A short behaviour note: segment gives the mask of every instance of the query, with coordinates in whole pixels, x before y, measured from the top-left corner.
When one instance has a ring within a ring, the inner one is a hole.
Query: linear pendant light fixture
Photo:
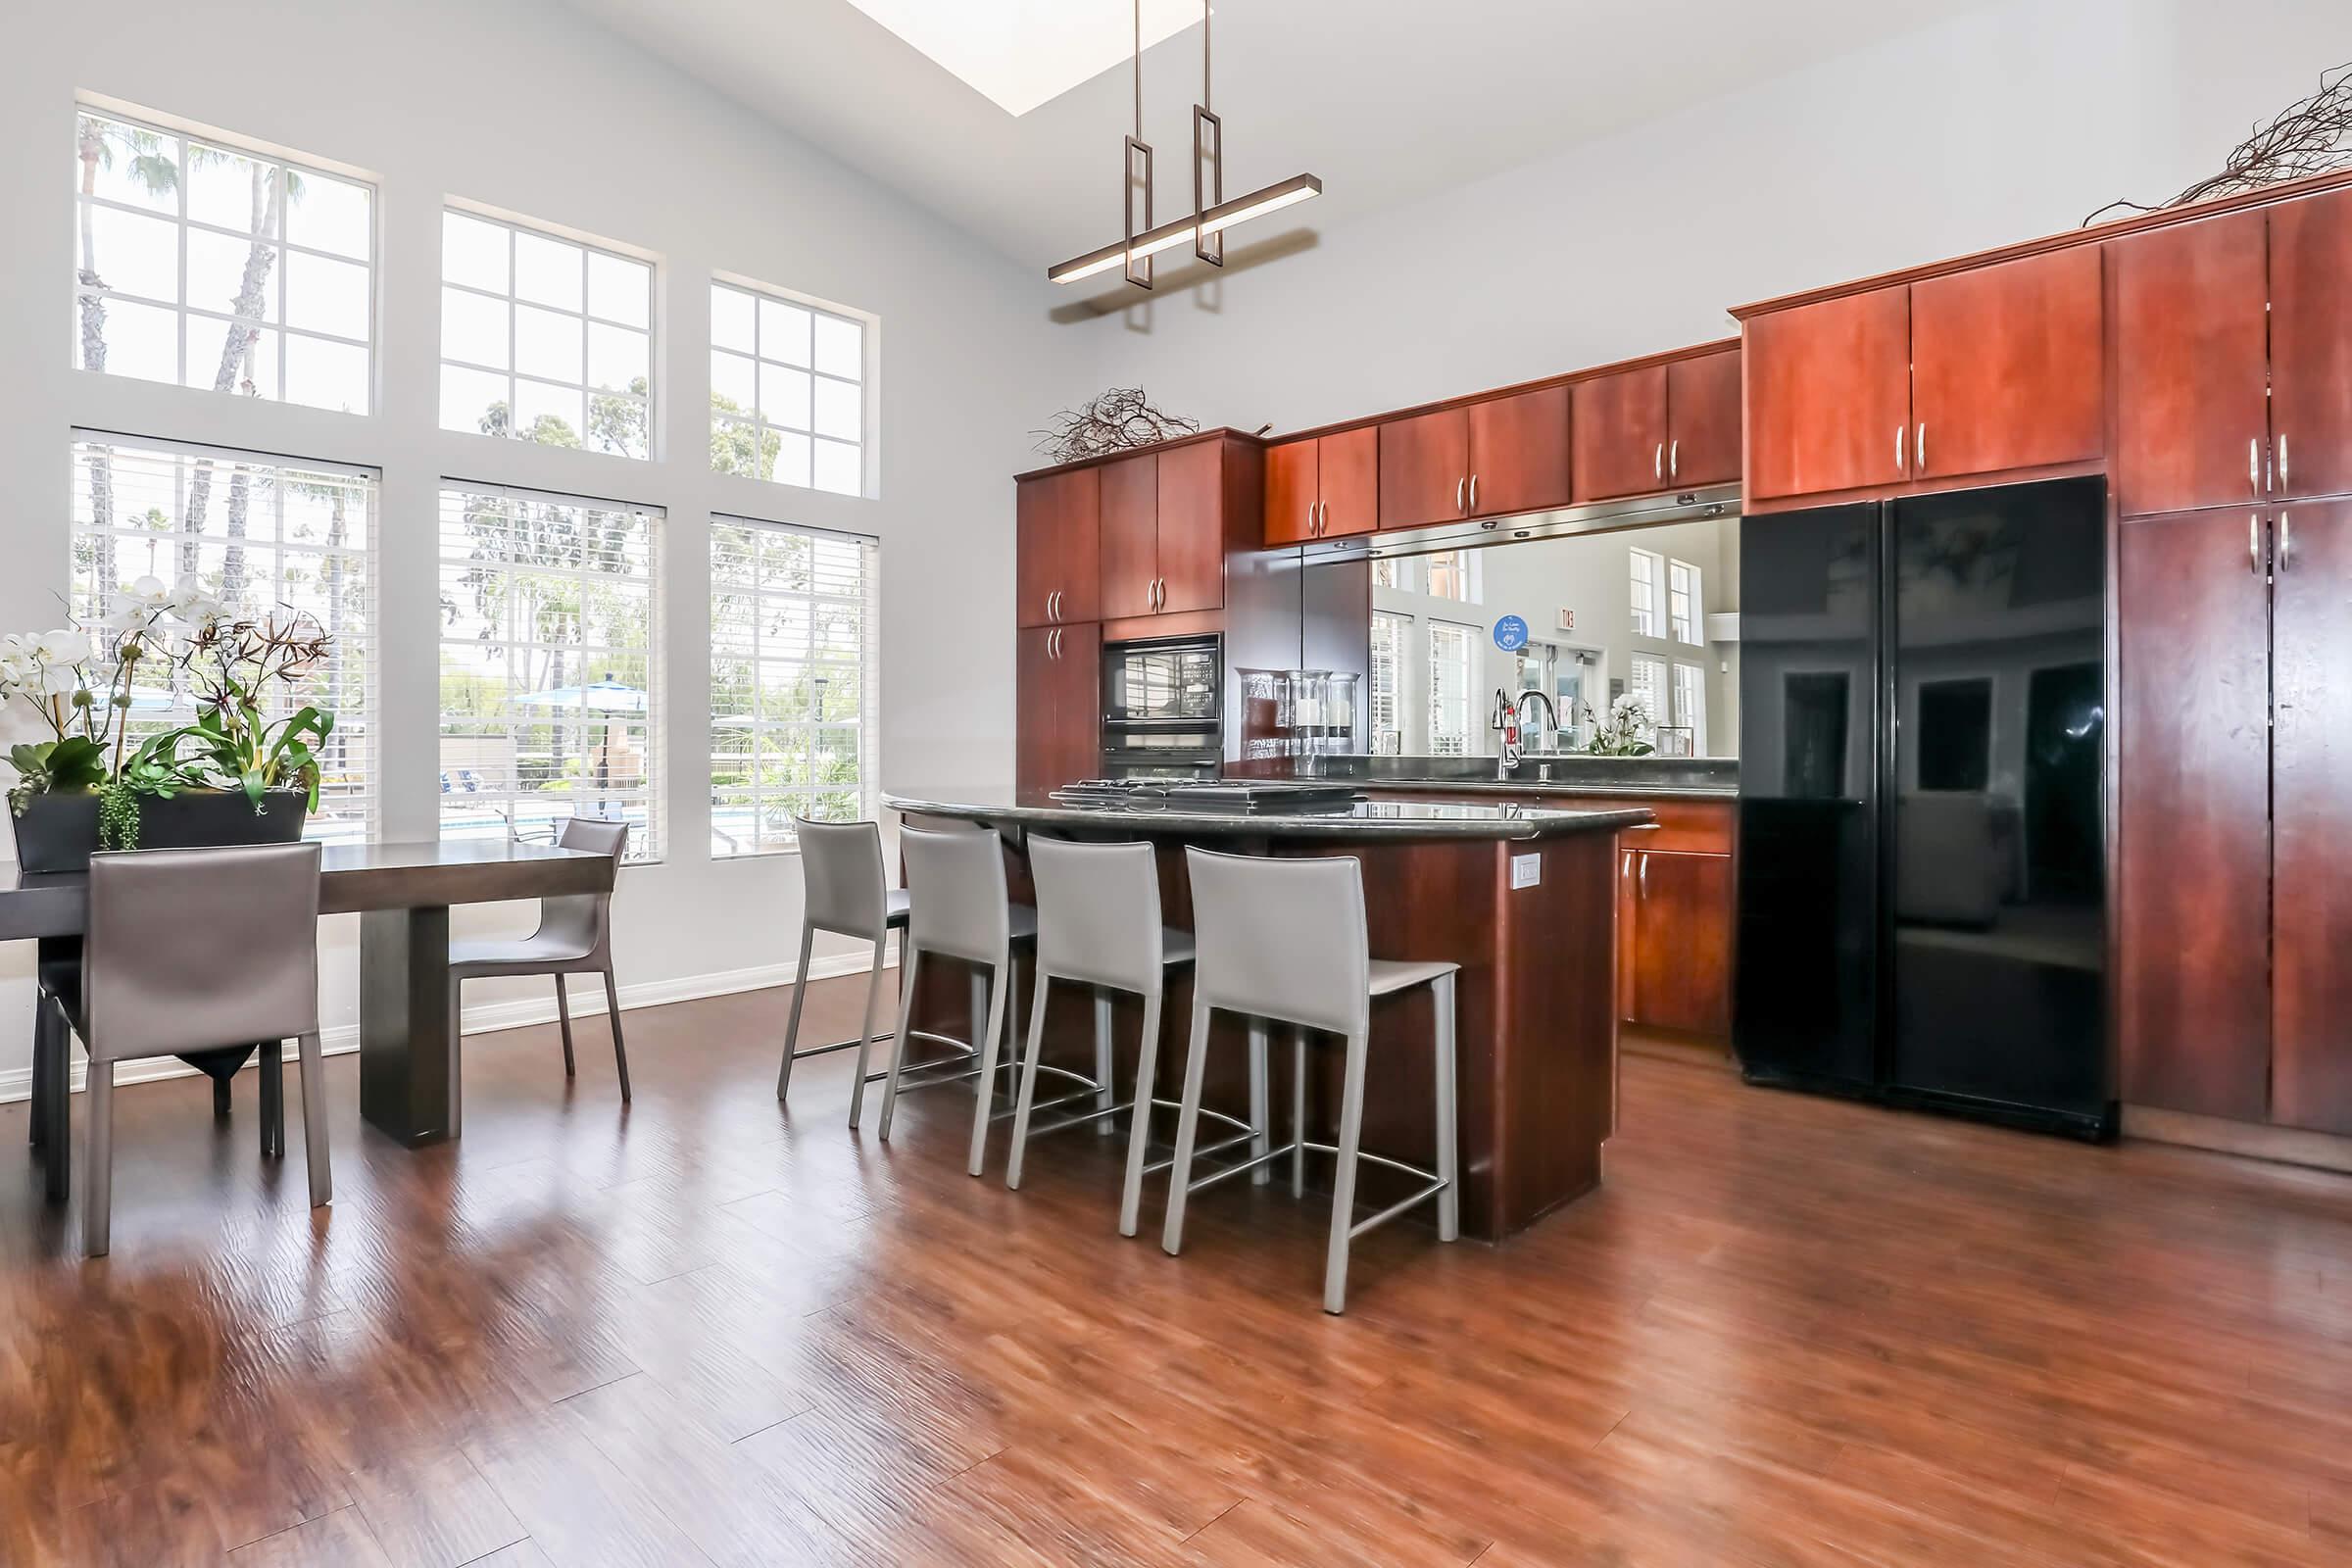
[[[1142,140],[1141,39],[1141,0],[1136,0],[1134,74],[1135,123],[1123,143],[1123,240],[1049,268],[1049,280],[1067,284],[1120,268],[1129,283],[1148,290],[1153,287],[1152,258],[1190,242],[1200,260],[1220,268],[1224,262],[1223,231],[1241,222],[1312,198],[1322,193],[1321,179],[1310,173],[1299,174],[1228,202],[1223,198],[1221,119],[1211,111],[1210,0],[1203,0],[1203,80],[1201,100],[1193,107],[1193,211],[1159,226],[1152,223],[1152,148]],[[1143,221],[1136,221],[1140,194]]]

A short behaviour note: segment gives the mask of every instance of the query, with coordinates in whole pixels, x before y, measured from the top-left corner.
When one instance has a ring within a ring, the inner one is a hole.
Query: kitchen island
[[[1259,811],[1075,801],[1043,792],[893,793],[886,804],[910,819],[987,824],[1005,836],[1015,900],[1031,896],[1019,847],[1031,831],[1087,839],[1143,839],[1158,845],[1163,914],[1171,925],[1192,925],[1183,846],[1280,856],[1352,855],[1362,863],[1371,954],[1378,957],[1449,959],[1461,965],[1457,1002],[1462,1233],[1497,1242],[1598,1185],[1600,1145],[1615,1125],[1616,1054],[1613,962],[1618,834],[1649,824],[1645,808],[1552,809],[1506,803],[1395,798]],[[1364,1128],[1365,1151],[1424,1166],[1431,1162],[1432,1023],[1426,992],[1375,1004]],[[1081,1068],[1091,1061],[1092,1011],[1077,988],[1057,987],[1050,1007],[1049,1058]],[[1240,1023],[1221,1018],[1210,1043],[1209,1103],[1238,1114],[1249,1106]],[[917,1025],[960,1035],[969,1009],[965,985],[943,975],[918,998]],[[1338,1097],[1338,1053],[1309,1054],[1309,1135],[1328,1140]],[[1177,1079],[1191,1000],[1189,975],[1171,975],[1161,1056],[1162,1096]],[[1141,1009],[1121,1006],[1115,1026],[1122,1087],[1131,1076]],[[1288,1052],[1274,1051],[1273,1106],[1289,1105]],[[1367,1166],[1360,1197],[1367,1204],[1387,1200]]]

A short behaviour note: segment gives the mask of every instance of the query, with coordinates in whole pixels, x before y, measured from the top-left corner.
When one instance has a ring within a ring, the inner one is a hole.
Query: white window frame
[[[1703,579],[1699,566],[1678,560],[1669,560],[1667,568],[1669,628],[1673,641],[1690,646],[1703,646]]]
[[[1626,693],[1642,699],[1652,730],[1661,724],[1672,725],[1670,662],[1661,655],[1638,651],[1630,654]]]
[[[1429,553],[1420,559],[1423,569],[1423,583],[1430,597],[1465,605],[1483,604],[1481,567],[1483,552],[1464,549]],[[1460,592],[1442,592],[1438,586],[1441,565],[1451,565],[1454,584]]]
[[[879,401],[876,395],[878,320],[870,315],[772,285],[716,272],[710,278],[713,329],[708,349],[713,369],[712,396],[718,396],[716,368],[721,356],[749,362],[755,384],[752,407],[731,415],[710,409],[712,436],[731,423],[752,432],[756,460],[771,470],[744,475],[764,482],[870,500],[875,494]],[[759,389],[764,366],[804,374],[809,379],[808,422],[797,425],[769,416]],[[818,321],[830,319],[857,327],[859,333],[859,373],[856,380],[817,368],[814,338]],[[767,353],[764,302],[808,315],[810,343],[806,365]],[[855,387],[859,432],[855,441],[817,430],[817,406],[823,385]],[[749,352],[717,341],[717,296],[725,292],[750,299],[755,332]],[[848,490],[816,483],[816,463],[820,445],[849,448],[855,454],[857,484]],[[797,441],[807,450],[806,480],[781,473],[783,459]],[[779,450],[771,457],[766,449],[772,436]]]
[[[631,833],[625,864],[658,863],[666,857],[666,712],[664,703],[665,647],[662,615],[666,518],[662,508],[613,500],[443,477],[437,486],[435,564],[436,594],[442,571],[452,565],[503,564],[453,552],[450,534],[452,504],[472,497],[500,498],[520,504],[561,506],[642,517],[646,524],[646,570],[643,576],[503,561],[506,570],[544,577],[642,583],[647,605],[645,742],[645,830]],[[436,797],[437,835],[448,841],[446,803],[457,793],[479,794],[484,801],[515,805],[527,794],[560,795],[571,801],[575,814],[595,797],[592,789],[524,792],[516,780],[516,788],[484,792],[447,792]],[[466,649],[490,640],[510,649],[548,647],[526,638],[466,639],[439,636],[437,650]],[[594,647],[584,642],[563,645],[565,652],[582,655],[581,667],[567,684],[586,686],[601,677],[592,671]],[[436,754],[452,728],[437,673],[435,712]],[[506,811],[509,837],[517,837],[514,811]],[[636,793],[622,786],[607,789],[607,798]],[[531,719],[503,719],[510,729],[524,727]],[[619,722],[587,718],[582,708],[582,724]],[[502,720],[468,720],[483,727]]]
[[[1703,664],[1675,661],[1671,664],[1670,683],[1673,725],[1690,730],[1693,757],[1707,757],[1706,670]]]
[[[1663,576],[1663,558],[1656,553],[1633,547],[1629,552],[1629,575],[1631,629],[1633,635],[1653,638],[1661,637],[1659,600]]]
[[[325,842],[373,842],[381,837],[383,783],[376,741],[381,729],[379,638],[381,477],[379,469],[158,439],[77,429],[72,432],[73,556],[71,606],[85,625],[106,614],[120,584],[102,589],[81,562],[81,546],[99,535],[81,510],[87,465],[101,448],[113,459],[172,460],[174,518],[182,518],[193,475],[204,464],[215,466],[209,509],[226,509],[232,470],[267,468],[280,476],[351,484],[362,507],[352,522],[361,537],[358,545],[290,544],[283,538],[286,493],[281,482],[270,486],[274,524],[267,537],[249,528],[242,540],[251,579],[270,586],[229,607],[260,617],[274,607],[284,561],[289,555],[350,562],[360,573],[359,627],[337,627],[337,646],[360,661],[357,709],[305,683],[294,700],[282,687],[271,703],[270,716],[280,716],[306,702],[324,701],[337,722],[325,760],[336,759],[335,742],[357,788],[340,792],[329,782],[320,803],[356,803],[358,810],[348,814],[314,814],[306,824],[306,836]],[[172,707],[133,710],[132,735],[195,721],[192,694],[175,692]],[[118,545],[156,540],[155,530],[127,527],[119,514],[106,533]],[[119,579],[152,574],[170,586],[178,582],[178,562],[171,561],[161,570],[114,571]],[[117,505],[128,498],[122,467],[110,467],[109,478]],[[225,534],[169,535],[220,545]],[[268,572],[250,570],[256,556],[269,557]],[[336,827],[357,820],[357,832]]]
[[[1476,652],[1480,631],[1478,627],[1433,618],[1429,624],[1427,699],[1425,706],[1430,756],[1478,756],[1473,744],[1471,693],[1475,685]],[[1460,689],[1453,704],[1448,705],[1441,679],[1441,657],[1457,671]],[[1458,655],[1440,656],[1441,639],[1449,640],[1459,637]],[[1448,707],[1459,709],[1449,713]]]
[[[242,323],[271,335],[275,345],[274,397],[258,400],[302,407],[327,407],[295,402],[287,397],[287,344],[294,337],[359,349],[365,357],[366,407],[345,411],[361,416],[372,415],[381,399],[375,344],[380,335],[380,191],[372,181],[232,135],[170,122],[162,117],[118,107],[101,98],[83,94],[75,99],[74,126],[77,155],[82,119],[91,117],[180,143],[172,206],[169,212],[76,191],[72,288],[75,308],[69,363],[80,369],[79,301],[89,294],[173,313],[175,385],[210,392],[218,389],[188,380],[188,324],[191,318],[233,325]],[[83,208],[112,210],[174,224],[177,302],[163,301],[112,286],[96,289],[82,283],[79,221]],[[192,142],[276,168],[276,229],[266,235],[204,222],[188,216],[188,144]],[[278,252],[271,270],[272,318],[253,322],[226,312],[188,304],[188,237],[192,231],[243,242],[265,241]],[[367,335],[363,340],[287,323],[286,297],[290,253],[365,269],[368,303]],[[289,173],[357,187],[368,194],[368,233],[364,255],[353,256],[288,241],[286,234],[290,208],[284,183]],[[103,370],[90,373],[140,379],[124,371]]]
[[[480,431],[478,421],[453,426],[444,388],[436,381],[436,417],[442,429],[493,439],[530,440],[523,432],[518,406],[523,382],[580,395],[581,422],[575,431],[580,449],[636,461],[652,461],[658,454],[657,383],[660,355],[658,300],[661,280],[656,264],[649,257],[556,227],[450,201],[443,206],[442,228],[445,237],[452,216],[507,232],[507,285],[503,293],[450,277],[444,253],[438,301],[450,291],[500,302],[506,307],[508,327],[505,368],[450,358],[445,335],[435,341],[438,366],[506,379],[507,434]],[[581,380],[576,383],[522,373],[518,361],[518,321],[523,308],[575,319],[580,327]],[[522,298],[517,291],[516,252],[522,235],[581,251],[580,305],[577,310]],[[597,326],[645,336],[647,355],[647,391],[642,399],[632,392],[601,390],[589,378],[591,329]],[[645,270],[647,276],[647,318],[643,324],[594,313],[590,283],[592,259],[599,256]],[[642,406],[646,448],[641,454],[592,443],[593,411],[600,397]]]
[[[856,817],[872,818],[879,811],[880,541],[876,537],[715,513],[710,519],[711,591],[715,620],[706,650],[714,669],[722,652],[714,612],[721,595],[744,595],[752,605],[750,647],[729,655],[750,661],[754,710],[747,717],[712,712],[712,859],[733,860],[799,853],[798,836],[785,826],[769,842],[762,826],[769,798],[759,780],[759,762],[766,736],[797,731],[808,744],[802,756],[813,762],[815,730],[848,725],[841,720],[766,717],[760,685],[762,661],[768,659],[763,630],[768,607],[796,604],[809,607],[809,638],[797,650],[779,652],[805,664],[856,668],[860,684],[857,720],[858,767]],[[722,581],[720,555],[728,531],[848,544],[859,552],[860,579],[854,594],[825,594],[812,582],[808,589],[777,588],[760,583],[756,571],[750,584]],[[716,778],[721,769],[716,741],[721,731],[747,731],[752,768],[753,834],[749,846],[720,849]],[[859,618],[859,647],[852,663],[813,657],[813,609],[827,602],[841,607],[855,603]],[[813,785],[780,791],[778,802],[797,811],[823,791]]]
[[[1402,752],[1403,664],[1414,617],[1396,612],[1374,610],[1370,621],[1367,710],[1369,723],[1367,749],[1374,755],[1395,755]],[[1394,738],[1394,747],[1384,745],[1383,736]]]

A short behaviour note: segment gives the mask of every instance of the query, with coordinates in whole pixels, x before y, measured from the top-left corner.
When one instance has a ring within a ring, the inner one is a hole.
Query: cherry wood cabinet
[[[1665,490],[1669,417],[1669,371],[1661,366],[1590,378],[1574,385],[1572,396],[1573,499],[1579,503],[1637,495]]]
[[[1158,454],[1147,454],[1107,463],[1100,468],[1100,614],[1107,619],[1153,613],[1156,608],[1159,550],[1158,486]]]
[[[1371,532],[1378,525],[1379,427],[1369,425],[1271,446],[1266,451],[1265,542],[1270,546]]]
[[[1740,476],[1740,355],[1733,349],[1576,381],[1572,393],[1573,500],[1582,503],[1737,481]]]
[[[1469,421],[1466,410],[1457,406],[1385,422],[1378,426],[1378,499],[1376,524],[1381,529],[1411,528],[1466,516],[1469,466]]]
[[[1619,1005],[1623,1021],[1645,1027],[1715,1036],[1729,1034],[1733,920],[1731,857],[1723,855],[1662,851],[1635,842],[1641,835],[1630,835],[1620,853]]]
[[[1739,481],[1741,475],[1741,354],[1735,348],[1672,362],[1667,368],[1668,431],[1667,479],[1671,486],[1687,487]]]
[[[1570,395],[1564,384],[1471,403],[1467,409],[1469,478],[1466,513],[1474,516],[1506,515],[1568,505],[1571,495]]]
[[[2282,498],[2352,494],[2352,191],[2340,191],[2279,206],[2271,213],[2269,236],[2271,413],[2277,494]]]
[[[1091,623],[1030,627],[1017,631],[1016,784],[1023,789],[1049,789],[1101,774],[1100,711],[1101,627]]]
[[[1758,316],[1746,322],[1742,357],[1746,401],[1747,494],[1764,499],[1897,484],[1910,476],[1908,459],[1910,396],[1908,286],[1895,286]]]
[[[1106,620],[1215,610],[1223,606],[1223,443],[1200,441],[1111,461],[1101,466],[1100,615]]]
[[[1046,473],[1020,481],[1016,496],[1016,619],[1024,627],[1092,620],[1099,616],[1101,468],[1090,466]]]
[[[2269,517],[2262,512],[2233,508],[2127,522],[2118,531],[2119,667],[2115,980],[2124,1098],[2127,1102],[2249,1121],[2268,1113],[2271,1038],[2269,956],[2272,849],[2267,808],[2270,787]]]
[[[1911,352],[1913,368],[1911,473],[1920,478],[1983,473],[2093,460],[2103,455],[2106,438],[2104,278],[2099,249],[2083,246],[2000,265],[1924,279],[1911,286]]]
[[[2344,654],[2352,640],[2352,503],[2281,508],[2275,522],[2272,637],[2274,726],[2272,737],[2272,1121],[2333,1134],[2352,1134],[2352,683],[2344,675]]]
[[[2269,422],[2268,216],[2258,211],[2140,232],[2112,243],[2116,311],[2117,477],[2122,514],[2139,515],[2236,503],[2258,503],[2265,498]]]

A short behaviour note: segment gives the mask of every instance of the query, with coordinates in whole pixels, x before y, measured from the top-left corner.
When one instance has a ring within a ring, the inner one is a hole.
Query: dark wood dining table
[[[361,914],[361,1115],[379,1131],[413,1148],[456,1137],[461,1129],[460,1040],[452,1018],[449,962],[450,909],[457,905],[611,892],[616,867],[611,857],[556,847],[499,842],[423,842],[326,846],[322,855],[320,912]],[[43,960],[73,956],[87,923],[86,873],[30,873],[0,864],[0,940],[35,940]]]

